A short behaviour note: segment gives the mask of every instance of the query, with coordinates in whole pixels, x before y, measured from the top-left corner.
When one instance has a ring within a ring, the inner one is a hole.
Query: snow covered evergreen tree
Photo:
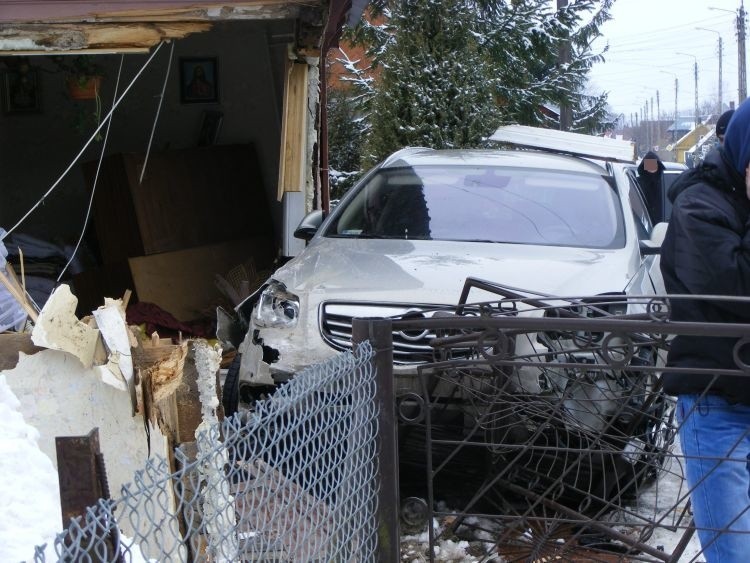
[[[354,183],[359,176],[360,166],[360,157],[366,129],[366,124],[357,107],[356,100],[347,89],[329,88],[327,98],[328,124],[328,144],[332,148],[329,152],[329,171],[330,193],[331,199],[339,199]]]
[[[487,85],[492,79],[492,68],[474,33],[475,17],[473,6],[463,0],[399,0],[389,18],[392,35],[381,59],[382,70],[372,105],[371,128],[367,144],[366,162],[373,163],[392,151],[405,146],[427,146],[435,148],[454,148],[478,146],[484,136],[499,123],[499,115],[492,91]]]
[[[368,124],[366,147],[362,164],[369,166],[398,148],[411,145],[445,148],[475,147],[501,123],[517,123],[559,128],[559,124],[544,108],[571,107],[573,119],[572,131],[597,133],[607,126],[606,95],[590,95],[585,92],[588,71],[602,56],[592,52],[591,43],[598,35],[599,26],[608,19],[612,0],[569,0],[569,6],[557,11],[550,0],[389,0],[377,0],[371,7],[371,16],[348,33],[348,39],[367,48],[367,61],[347,62],[355,84],[359,85],[358,100]],[[364,80],[362,63],[379,68],[378,80]],[[570,50],[570,62],[560,63],[560,52],[566,45]],[[373,24],[373,14],[384,16],[380,24]]]

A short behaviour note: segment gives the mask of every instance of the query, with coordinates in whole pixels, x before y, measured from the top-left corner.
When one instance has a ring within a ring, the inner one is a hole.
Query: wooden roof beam
[[[7,53],[34,53],[39,54],[83,51],[90,52],[137,51],[146,51],[164,40],[179,39],[191,34],[207,31],[212,27],[209,22],[190,22],[134,23],[124,24],[119,23],[105,24],[0,24],[0,51]]]

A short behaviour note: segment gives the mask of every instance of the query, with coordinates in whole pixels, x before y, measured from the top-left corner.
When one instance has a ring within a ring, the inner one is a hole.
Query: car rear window
[[[603,177],[598,175],[523,168],[465,166],[425,166],[381,169],[359,186],[354,194],[341,204],[324,235],[342,237],[469,241],[597,248],[622,248],[625,241],[621,206],[615,192]]]

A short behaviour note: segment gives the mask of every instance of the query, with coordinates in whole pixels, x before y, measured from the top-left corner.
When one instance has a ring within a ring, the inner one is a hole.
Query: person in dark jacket
[[[645,198],[647,207],[653,224],[664,221],[664,213],[663,172],[665,168],[663,163],[656,153],[652,151],[648,151],[638,166],[637,171],[638,180]]]
[[[667,365],[676,369],[663,375],[664,390],[677,397],[677,418],[696,527],[707,562],[744,562],[750,559],[750,376],[714,374],[712,370],[737,369],[734,354],[738,338],[678,336],[671,341]],[[750,100],[737,108],[728,125],[723,146],[712,149],[698,168],[684,172],[671,188],[668,195],[673,204],[669,225],[661,250],[661,269],[668,294],[750,297],[750,168]],[[750,323],[750,302],[674,298],[670,299],[670,319],[676,321],[739,323]],[[737,353],[743,362],[750,364],[749,346],[739,346]],[[704,373],[680,372],[679,368],[704,368]]]

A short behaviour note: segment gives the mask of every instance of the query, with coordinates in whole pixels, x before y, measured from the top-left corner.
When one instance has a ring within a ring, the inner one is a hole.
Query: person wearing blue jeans
[[[707,563],[744,563],[750,561],[750,469],[747,464],[750,447],[750,375],[721,374],[718,370],[738,370],[735,355],[741,363],[750,365],[750,345],[731,337],[707,337],[678,335],[671,342],[663,382],[665,392],[677,396],[677,419],[695,525]],[[668,196],[674,205],[661,251],[661,268],[667,293],[675,296],[670,298],[670,319],[677,321],[750,324],[750,300],[743,299],[750,296],[750,101],[745,101],[731,115],[722,146],[712,149],[698,168],[683,173],[670,189]],[[676,295],[742,297],[736,300],[711,300],[696,298],[680,298]]]
[[[748,561],[750,555],[747,551],[750,528],[750,433],[750,406],[742,404],[731,404],[720,395],[682,395],[678,397],[676,414],[680,429],[680,440],[683,454],[686,458],[686,477],[691,494],[693,513],[701,545],[708,561]]]

